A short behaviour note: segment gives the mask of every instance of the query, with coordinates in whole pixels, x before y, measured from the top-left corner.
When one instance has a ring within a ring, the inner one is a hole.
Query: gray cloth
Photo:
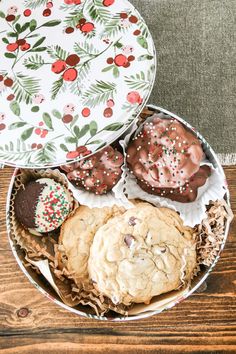
[[[229,154],[236,153],[236,26],[236,0],[131,0],[146,21],[153,36],[157,52],[158,61],[157,76],[153,92],[150,98],[149,102],[167,109],[179,115],[196,127],[213,147],[217,153]]]

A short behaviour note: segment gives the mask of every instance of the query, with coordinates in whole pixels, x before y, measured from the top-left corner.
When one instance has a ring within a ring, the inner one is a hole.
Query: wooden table
[[[0,227],[1,235],[0,258],[0,353],[97,353],[187,353],[223,353],[227,352],[236,353],[236,253],[236,221],[233,222],[227,244],[219,262],[207,281],[207,288],[193,295],[182,303],[167,312],[139,322],[113,323],[84,319],[66,311],[51,302],[35,289],[20,270],[12,254],[8,243],[5,226],[5,201],[9,182],[13,169],[5,167],[0,173]],[[227,167],[225,168],[231,192],[232,208],[236,213],[236,167]]]

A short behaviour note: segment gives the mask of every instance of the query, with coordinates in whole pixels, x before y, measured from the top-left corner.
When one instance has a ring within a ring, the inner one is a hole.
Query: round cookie
[[[145,123],[141,131],[131,141],[127,150],[127,163],[131,172],[135,175],[142,189],[147,191],[151,190],[151,194],[160,195],[164,194],[171,199],[184,202],[192,201],[196,199],[197,195],[198,183],[192,183],[193,188],[187,188],[191,179],[195,178],[199,183],[199,178],[193,176],[199,173],[200,163],[204,157],[204,153],[202,149],[201,143],[193,133],[176,120],[166,118],[164,119],[154,114],[150,122]],[[203,174],[201,170],[201,185],[204,185],[209,175]],[[179,193],[183,195],[178,197]]]
[[[44,233],[52,231],[58,228],[65,220],[72,209],[73,203],[73,199],[69,191],[64,186],[49,178],[42,178],[35,181],[32,181],[28,183],[17,192],[14,202],[14,208],[16,217],[21,224],[26,228],[39,233]]]
[[[92,192],[98,195],[106,194],[115,186],[120,179],[122,172],[121,167],[124,161],[122,154],[115,149],[114,150],[110,145],[90,157],[86,158],[79,162],[73,164],[62,166],[61,167],[67,174],[68,179],[77,187],[81,187],[88,191]]]
[[[89,275],[94,284],[95,288],[105,296],[109,297],[115,304],[121,303],[128,306],[132,303],[149,303],[152,298],[160,294],[165,293],[178,288],[183,281],[188,282],[196,265],[196,246],[193,235],[193,230],[184,226],[178,214],[174,211],[164,208],[157,208],[147,203],[140,203],[120,216],[110,219],[104,226],[100,227],[95,236],[91,247],[88,265]]]
[[[80,206],[76,211],[76,213],[69,218],[62,226],[59,241],[59,259],[59,263],[61,270],[65,267],[72,276],[78,286],[80,287],[89,282],[87,266],[91,245],[96,231],[112,217],[120,214],[125,211],[123,208],[114,206],[113,208],[108,207],[98,208],[93,208],[91,209],[86,206]]]

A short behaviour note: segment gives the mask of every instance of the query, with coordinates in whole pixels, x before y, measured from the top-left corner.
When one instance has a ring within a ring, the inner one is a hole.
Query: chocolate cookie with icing
[[[66,219],[72,209],[73,201],[71,194],[64,186],[49,178],[42,178],[35,181],[31,181],[28,183],[17,192],[14,202],[14,209],[17,220],[27,229],[29,229],[38,233],[46,233],[57,229]]]

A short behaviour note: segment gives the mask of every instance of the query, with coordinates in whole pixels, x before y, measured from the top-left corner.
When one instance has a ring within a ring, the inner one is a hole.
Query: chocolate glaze
[[[76,187],[82,188],[99,195],[105,194],[111,190],[116,184],[120,179],[122,172],[121,166],[123,165],[123,155],[111,146],[108,146],[90,157],[86,158],[81,161],[69,165],[61,166],[61,169],[67,173],[67,176],[71,183]]]
[[[188,203],[192,202],[197,198],[198,188],[202,186],[206,183],[207,178],[211,175],[211,171],[210,166],[204,165],[200,167],[198,172],[190,178],[189,182],[182,187],[178,188],[153,188],[149,185],[144,182],[137,180],[137,182],[142,189],[148,193],[151,194],[164,197],[169,199],[183,203]]]
[[[45,186],[45,184],[41,184],[34,181],[31,181],[23,188],[18,191],[15,198],[14,204],[14,208],[16,217],[21,224],[26,228],[36,228],[37,226],[35,223],[35,214],[36,208],[39,198],[40,195]]]

